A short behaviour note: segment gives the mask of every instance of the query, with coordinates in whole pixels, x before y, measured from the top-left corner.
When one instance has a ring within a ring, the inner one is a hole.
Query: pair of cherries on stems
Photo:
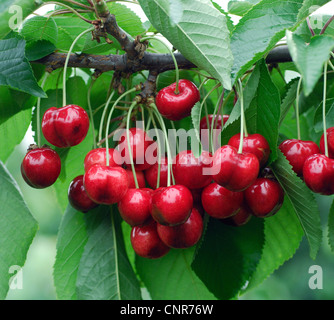
[[[42,120],[42,131],[44,136],[49,143],[59,148],[67,148],[77,145],[83,141],[87,134],[89,127],[89,118],[86,111],[78,105],[67,105],[61,108],[49,108],[45,113]],[[57,179],[61,170],[61,161],[59,156],[56,151],[47,146],[41,146],[31,145],[21,164],[21,172],[24,179],[30,187],[39,188],[45,188],[51,186]]]

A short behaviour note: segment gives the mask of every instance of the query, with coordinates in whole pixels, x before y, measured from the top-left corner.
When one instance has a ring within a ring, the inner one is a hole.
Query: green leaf
[[[44,57],[56,51],[56,46],[50,42],[46,40],[38,40],[40,41],[36,41],[27,43],[26,48],[26,58],[30,61],[35,61]]]
[[[281,124],[285,118],[291,107],[296,99],[296,95],[298,84],[299,79],[296,78],[292,80],[286,85],[285,92],[282,98],[281,102],[281,106],[280,119],[279,123],[281,126]]]
[[[334,252],[334,200],[333,202],[329,212],[328,219],[328,240],[329,246],[332,252]]]
[[[330,51],[334,48],[334,38],[330,36],[323,35],[317,36],[312,37],[310,44],[305,43],[303,39],[299,36],[291,32],[287,31],[286,35],[287,39],[288,47],[293,60],[302,76],[303,84],[303,91],[307,97],[313,90],[316,84],[321,76],[323,72],[324,65],[329,58]]]
[[[322,231],[319,210],[313,194],[301,179],[296,175],[288,161],[282,153],[278,149],[278,158],[271,166],[272,169],[277,179],[280,183],[285,192],[285,196],[289,199],[294,210],[299,220],[309,244],[310,256],[314,260],[320,247],[322,239]]]
[[[23,20],[40,6],[40,2],[39,4],[38,1],[26,0],[2,0],[0,4],[0,39],[2,39],[8,35],[13,29],[17,29],[20,25]]]
[[[298,15],[298,19],[299,21],[306,18],[306,17],[310,15],[317,10],[322,6],[327,3],[331,1],[329,0],[304,0],[303,3],[303,5],[300,10]]]
[[[326,124],[327,128],[332,127],[334,126],[334,98],[329,98],[327,99],[326,100]],[[319,133],[319,132],[323,132],[323,106],[322,102],[321,102],[316,110],[314,118],[314,130]]]
[[[4,40],[0,40],[0,85],[7,86],[30,94],[39,97],[46,97],[45,93],[38,85],[34,76],[30,65],[25,56],[25,41],[15,38]]]
[[[100,206],[99,212],[92,216],[87,220],[88,239],[83,252],[80,262],[77,277],[77,295],[78,299],[93,300],[137,300],[141,299],[140,287],[127,256],[122,235],[121,224],[121,219],[117,211],[111,212],[110,207],[104,206]]]
[[[263,226],[263,219],[253,218],[245,225],[238,228],[226,225],[221,221],[210,218],[204,238],[199,248],[192,264],[193,269],[197,275],[214,295],[219,299],[230,299],[235,298],[254,272],[259,261],[260,261],[262,249],[264,241]]]
[[[1,205],[0,218],[0,293],[0,299],[4,300],[7,294],[9,287],[9,281],[13,276],[11,267],[23,267],[25,262],[28,250],[37,231],[38,226],[36,221],[32,216],[15,181],[10,174],[2,162],[0,160],[0,201]]]
[[[246,289],[247,291],[252,289],[258,285],[277,269],[286,261],[293,257],[294,254],[298,248],[304,234],[298,219],[290,202],[289,199],[286,198],[281,209],[275,215],[264,220],[264,244],[261,259],[256,268],[256,270],[252,276]]]
[[[182,5],[182,17],[178,12],[177,17],[171,16],[169,10],[169,4],[168,0],[154,0],[150,1],[138,0],[146,15],[154,27],[164,36],[189,60],[202,69],[205,70],[220,81],[226,89],[231,90],[231,85],[230,72],[233,58],[230,48],[230,37],[225,16],[215,9],[209,0],[179,0]],[[170,21],[179,21],[177,24]]]
[[[229,1],[228,6],[228,12],[235,15],[242,16],[244,15],[252,8],[253,4],[247,1]]]
[[[136,269],[142,281],[143,281],[153,300],[210,300],[215,298],[208,290],[191,268],[191,264],[195,247],[188,249],[183,249],[171,250],[168,254],[161,258],[152,260],[143,258],[136,256]]]
[[[59,229],[57,243],[57,252],[55,261],[53,274],[54,278],[54,282],[56,290],[57,298],[61,300],[74,300],[77,298],[76,293],[76,286],[78,267],[86,243],[88,238],[85,223],[84,214],[75,210],[69,204],[63,216]],[[92,213],[96,213],[96,208]]]
[[[263,0],[251,8],[240,20],[233,32],[231,39],[231,46],[234,58],[234,64],[232,68],[232,77],[234,80],[238,78],[257,61],[262,58],[264,54],[268,52],[275,46],[278,41],[284,37],[286,29],[294,28],[299,22],[298,15],[299,11],[303,5],[303,0],[298,0],[294,1],[288,0],[283,1],[267,0]]]

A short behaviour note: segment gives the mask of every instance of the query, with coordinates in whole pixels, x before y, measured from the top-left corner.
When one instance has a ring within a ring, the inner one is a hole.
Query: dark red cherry
[[[21,173],[23,178],[28,185],[34,188],[40,189],[48,187],[52,185],[57,179],[60,173],[61,169],[61,161],[59,156],[57,152],[48,147],[36,148],[28,151],[23,160],[21,164]]]
[[[64,148],[73,146],[77,145],[83,141],[87,134],[89,127],[89,118],[87,113],[84,109],[79,106],[75,105],[68,105],[61,108],[52,107],[47,110],[44,114],[42,121],[42,131],[44,136],[48,142],[55,146],[60,148]]]
[[[128,224],[132,226],[141,225],[145,223],[151,216],[150,211],[151,201],[151,197],[152,199],[151,193],[143,189],[136,189],[130,188],[122,199],[118,202],[118,206],[119,212],[121,216]]]
[[[157,231],[160,238],[166,245],[172,248],[186,248],[190,247],[194,245],[198,242],[201,237],[203,229],[203,221],[201,216],[199,212],[194,208],[193,208],[189,217],[185,223],[175,226],[165,226],[157,223]]]
[[[154,164],[151,167],[144,171],[145,178],[148,184],[151,188],[156,189],[158,176],[159,166],[158,162]],[[162,187],[167,187],[168,167],[168,161],[166,157],[161,157],[160,168],[160,179],[159,186]]]
[[[334,160],[329,158],[322,154],[314,154],[306,159],[303,168],[303,177],[306,184],[313,192],[325,195],[329,195],[334,194]]]
[[[334,127],[331,127],[326,130],[327,136],[328,154],[329,158],[330,158],[334,159]],[[324,133],[321,137],[320,142],[320,147],[321,153],[325,154],[324,135]]]
[[[128,189],[128,176],[125,170],[120,167],[116,167],[104,166],[96,164],[89,169],[84,175],[84,186],[87,193],[90,198],[95,202],[99,204],[103,204],[108,205],[114,204],[120,201],[126,193]]]
[[[252,214],[249,208],[244,204],[243,203],[240,209],[236,214],[231,217],[221,220],[223,222],[228,225],[237,227],[242,226],[248,223],[252,216]]]
[[[98,204],[92,201],[88,196],[84,187],[83,182],[83,175],[80,175],[75,178],[72,181],[69,186],[68,191],[68,196],[69,202],[72,207],[77,210],[85,213],[89,211],[98,206]]]
[[[184,79],[179,79],[179,93],[175,94],[176,82],[160,90],[155,98],[155,102],[158,109],[162,116],[166,118],[174,121],[183,119],[191,114],[191,110],[196,103],[200,100],[200,94],[195,84],[188,80]]]
[[[84,167],[85,173],[91,167],[96,164],[102,165],[106,166],[106,148],[97,148],[88,152],[84,160]],[[122,159],[120,154],[116,149],[110,148],[109,149],[109,166],[113,167],[122,165]]]
[[[140,188],[144,188],[146,187],[146,183],[145,178],[143,171],[135,171],[139,189]],[[126,170],[128,177],[129,184],[129,188],[136,188],[135,180],[134,177],[133,173],[131,169],[126,169]]]
[[[282,142],[278,147],[285,156],[291,165],[296,174],[301,177],[303,174],[303,169],[304,163],[307,158],[313,154],[320,153],[319,147],[312,141],[306,141],[295,139],[289,139]]]
[[[147,135],[145,131],[140,128],[129,128],[129,136],[130,148],[132,155],[133,162],[135,166],[136,170],[142,171],[147,169],[157,161],[157,144]],[[117,147],[117,149],[121,154],[124,164],[126,168],[131,169],[131,161],[128,144],[127,134],[127,130],[122,130],[122,133],[120,137],[120,142]]]
[[[131,243],[134,250],[136,254],[140,256],[145,258],[156,259],[161,257],[167,254],[171,250],[168,246],[163,243],[158,234],[157,229],[157,224],[152,218],[149,222],[141,226],[136,226],[132,228],[131,233]]]
[[[207,151],[203,151],[200,156],[196,158],[191,150],[185,150],[178,153],[173,162],[172,168],[176,184],[183,185],[190,189],[199,189],[204,187],[208,185],[212,180],[211,174],[212,158],[211,154]]]
[[[263,218],[271,216],[278,212],[282,205],[284,200],[284,192],[281,186],[277,181],[265,178],[258,178],[250,187],[245,190],[244,194],[246,203],[254,216]]]
[[[216,183],[212,183],[205,188],[202,192],[202,204],[205,211],[209,215],[214,218],[220,219],[224,219],[230,217],[234,215],[239,211],[241,206],[243,202],[244,197],[243,192],[237,192],[231,191],[221,186]]]
[[[270,148],[268,143],[266,139],[260,134],[249,134],[246,138],[246,135],[243,140],[243,152],[246,153],[251,153],[255,155],[258,159],[261,167],[265,166],[269,158],[270,152]],[[240,142],[240,133],[231,137],[228,143],[228,145],[230,145],[234,147],[238,150]]]
[[[182,185],[174,185],[169,187],[157,189],[153,194],[152,199],[152,203],[151,212],[152,216],[159,224],[166,225],[174,226],[185,222],[189,218],[191,211],[193,207],[193,200],[192,195],[189,189]]]
[[[236,148],[229,145],[225,145],[217,150],[213,156],[212,175],[214,181],[220,185],[232,191],[242,191],[249,187],[255,180],[258,176],[260,167],[258,159],[254,154],[250,153],[238,153]]]

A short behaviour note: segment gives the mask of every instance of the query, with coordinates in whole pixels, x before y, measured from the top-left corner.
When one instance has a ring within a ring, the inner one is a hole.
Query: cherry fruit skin
[[[190,189],[200,189],[208,185],[212,180],[211,172],[209,172],[212,165],[212,157],[210,153],[204,150],[198,158],[196,158],[191,150],[185,150],[178,153],[173,162],[172,168],[176,184],[183,185]]]
[[[285,156],[296,173],[300,178],[303,174],[303,169],[304,163],[307,158],[313,154],[320,153],[319,147],[312,141],[305,141],[297,139],[289,139],[282,142],[278,147]]]
[[[282,205],[284,200],[284,192],[281,186],[277,181],[265,178],[258,178],[250,187],[246,189],[244,193],[245,197],[245,201],[254,216],[262,218],[271,216],[278,212]]]
[[[129,182],[128,181],[128,176],[125,170],[120,167],[116,167],[104,166],[96,164],[89,169],[84,175],[84,186],[87,193],[90,198],[95,202],[99,204],[103,204],[108,205],[114,204],[118,202],[123,198],[126,193],[128,189]]]
[[[242,226],[248,223],[252,216],[252,214],[249,208],[244,204],[243,203],[239,211],[234,215],[233,216],[222,220],[224,223],[231,226],[238,227]]]
[[[258,177],[260,166],[258,159],[254,154],[250,153],[243,153],[239,154],[234,146],[225,145],[217,150],[213,156],[212,175],[214,181],[220,185],[232,191],[242,191],[249,187],[255,180]]]
[[[193,208],[189,217],[185,223],[175,226],[165,226],[157,223],[157,231],[160,238],[166,245],[172,248],[188,248],[194,245],[198,242],[201,237],[203,229],[203,221],[201,216],[197,209]]]
[[[155,98],[155,102],[158,109],[162,116],[170,120],[174,121],[183,119],[191,114],[191,110],[196,103],[200,100],[200,94],[198,89],[195,84],[188,80],[184,79],[179,79],[179,93],[175,94],[176,82],[160,90]]]
[[[151,213],[153,218],[160,224],[165,225],[173,226],[184,223],[189,217],[191,213],[193,206],[193,198],[191,193],[189,189],[182,185],[174,185],[164,188],[160,188],[155,190],[152,197]]]
[[[98,204],[91,200],[88,196],[83,184],[83,175],[78,175],[80,176],[75,177],[71,182],[68,189],[68,197],[70,205],[75,209],[84,213],[88,212],[89,211],[98,206]]]
[[[264,167],[268,160],[270,155],[270,147],[265,137],[260,134],[249,134],[246,138],[246,135],[243,140],[243,152],[247,153],[251,153],[255,155],[258,159],[260,164],[260,167]],[[227,145],[231,145],[237,149],[239,148],[240,140],[240,133],[231,137]]]
[[[84,162],[84,168],[85,172],[89,170],[89,168],[96,164],[102,165],[106,165],[106,148],[97,148],[90,151],[89,151],[85,157]],[[109,156],[109,166],[114,167],[123,165],[122,164],[122,159],[121,155],[116,149],[110,148],[108,150]]]
[[[40,189],[48,187],[52,185],[56,181],[59,176],[61,169],[61,161],[59,156],[56,151],[48,147],[43,147],[41,148],[36,148],[28,151],[23,160],[21,164],[21,173],[23,178],[28,185],[34,188]]]
[[[120,201],[118,205],[119,212],[124,221],[128,223],[131,226],[141,225],[145,223],[151,216],[150,212],[151,200],[151,193],[145,190],[141,189],[130,188],[125,195]]]
[[[136,176],[139,188],[144,188],[146,187],[146,183],[145,178],[143,171],[135,171]],[[126,172],[128,176],[129,188],[136,188],[136,187],[135,181],[133,173],[131,169],[126,169]]]
[[[229,218],[234,215],[239,211],[244,199],[244,195],[243,192],[237,192],[231,191],[223,187],[216,183],[212,183],[205,188],[204,189],[201,196],[203,208],[207,214],[214,218],[221,219]]]
[[[156,162],[156,158],[157,144],[147,135],[145,131],[140,128],[129,128],[129,137],[130,149],[132,154],[132,158],[134,165],[136,169],[142,171],[147,169]],[[126,168],[131,169],[131,160],[127,140],[128,142],[126,129],[123,132],[120,138],[120,142],[116,148],[120,153]]]
[[[334,194],[334,160],[329,158],[322,154],[314,154],[307,158],[305,161],[303,169],[303,177],[306,184],[313,192],[325,195],[329,195]]]
[[[156,189],[159,169],[159,164],[158,162],[154,164],[151,167],[144,171],[145,178],[148,184],[151,188]],[[167,157],[161,157],[160,166],[160,175],[159,186],[162,187],[167,187],[168,177],[168,162]]]
[[[79,106],[75,105],[68,105],[61,108],[54,107],[50,108],[44,113],[42,121],[42,131],[44,136],[48,142],[57,147],[61,148],[65,148],[77,145],[83,141],[87,134],[89,127],[90,121],[87,113],[84,109]]]
[[[144,258],[155,259],[159,258],[165,255],[170,251],[170,247],[163,243],[158,234],[157,229],[157,223],[152,219],[145,224],[141,226],[134,226],[131,231],[131,237],[130,235],[131,244],[136,254]]]
[[[329,158],[330,158],[334,159],[334,127],[331,127],[326,130],[327,135],[328,153]],[[325,154],[324,135],[324,133],[321,137],[320,142],[320,147],[321,153]]]

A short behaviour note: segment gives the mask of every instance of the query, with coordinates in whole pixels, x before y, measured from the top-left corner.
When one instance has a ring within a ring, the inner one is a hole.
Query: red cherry
[[[194,245],[198,242],[201,237],[203,229],[203,221],[201,216],[199,212],[194,208],[193,208],[189,217],[185,223],[175,226],[165,226],[157,223],[157,231],[160,238],[166,245],[172,248],[186,248],[190,247]]]
[[[179,94],[175,94],[176,82],[160,90],[155,98],[155,102],[158,109],[162,116],[166,118],[174,121],[183,119],[191,114],[191,110],[196,103],[200,100],[200,94],[195,84],[190,81],[182,78],[179,82]]]
[[[136,175],[139,189],[140,188],[144,188],[146,187],[146,183],[144,173],[141,171],[136,171]],[[129,188],[136,188],[136,186],[132,170],[130,169],[126,169],[126,172],[128,176]]]
[[[245,197],[245,201],[254,216],[261,217],[263,218],[271,216],[278,212],[281,207],[283,203],[284,197],[284,192],[282,188],[278,182],[270,179],[264,178],[258,178],[250,187],[246,189],[244,193]]]
[[[306,184],[313,192],[318,193],[325,195],[329,195],[334,194],[334,160],[329,158],[322,154],[314,154],[307,158],[305,161],[303,169],[303,177]]]
[[[156,189],[159,166],[158,162],[154,164],[151,167],[144,171],[145,178],[148,184],[151,188]],[[167,187],[168,167],[168,161],[166,157],[161,157],[160,168],[160,181],[159,186],[162,187]]]
[[[217,123],[216,128],[212,128],[216,130],[218,130],[213,132],[214,133],[213,138],[215,142],[215,150],[219,148],[221,144],[220,143],[220,135],[222,128],[225,124],[229,118],[229,115],[223,115],[223,125],[222,122],[222,116],[220,115],[214,117],[214,115],[210,114],[208,116],[208,122],[206,116],[203,117],[200,122],[200,136],[202,144],[204,150],[209,150],[210,140],[209,141],[211,125],[215,125],[214,119],[216,119],[217,118]],[[209,123],[209,128],[208,126]]]
[[[190,189],[199,189],[204,187],[208,185],[212,180],[211,173],[209,169],[212,165],[212,157],[210,153],[204,150],[198,158],[196,158],[191,150],[184,150],[179,153],[175,158],[172,167],[175,180],[176,184],[183,185]]]
[[[189,217],[193,206],[193,200],[192,195],[189,189],[182,185],[174,185],[169,187],[157,189],[153,194],[152,198],[152,202],[151,213],[153,218],[159,223],[163,225],[168,225],[173,226],[184,223]]]
[[[326,130],[327,136],[328,154],[329,158],[330,158],[334,159],[334,127],[331,127]],[[320,147],[321,153],[325,154],[324,135],[324,133],[321,137],[320,142]]]
[[[252,216],[252,214],[249,208],[244,204],[243,204],[238,212],[233,216],[222,220],[222,222],[223,222],[228,225],[237,227],[242,226],[248,223]]]
[[[157,224],[154,220],[150,220],[148,223],[142,226],[136,226],[132,228],[131,233],[131,243],[134,250],[136,254],[140,256],[145,258],[156,259],[161,257],[167,254],[170,250],[170,248],[162,242],[162,241],[159,237],[157,230]]]
[[[92,201],[88,196],[84,187],[83,182],[83,175],[80,175],[75,178],[72,181],[69,186],[68,191],[68,196],[69,202],[72,207],[77,210],[85,213],[96,207],[97,207],[98,204]]]
[[[266,139],[260,134],[249,134],[246,138],[246,135],[243,140],[243,152],[246,153],[250,153],[254,154],[258,158],[260,165],[260,167],[263,167],[267,162],[269,158],[270,152],[270,148],[268,143]],[[231,137],[227,145],[231,145],[237,149],[239,148],[240,140],[240,133]]]
[[[44,147],[40,148],[36,148],[28,151],[23,160],[21,164],[21,173],[23,178],[28,185],[34,188],[42,189],[51,186],[57,179],[60,173],[61,169],[61,161],[59,156],[57,152],[48,147]]]
[[[234,146],[225,145],[216,151],[213,157],[212,173],[213,180],[217,183],[226,188],[232,191],[242,191],[249,187],[255,180],[258,176],[260,168],[258,158],[254,154],[250,153],[245,153],[239,154]]]
[[[44,115],[42,121],[42,131],[44,136],[48,142],[55,146],[60,148],[64,148],[74,146],[80,144],[86,136],[89,128],[89,118],[85,110],[79,106],[75,105],[68,105],[61,108],[52,107],[47,110]]]
[[[157,144],[147,135],[145,131],[139,128],[130,128],[129,131],[130,148],[132,155],[133,162],[135,166],[136,170],[142,171],[147,169],[157,161],[156,150],[157,152]],[[122,130],[122,134],[120,137],[120,142],[117,147],[117,150],[120,152],[126,168],[131,169],[131,160],[127,140],[127,134],[126,130]]]
[[[297,175],[301,177],[303,173],[303,169],[304,163],[307,158],[313,154],[320,153],[319,147],[312,141],[304,141],[296,139],[289,139],[282,142],[278,147],[285,156],[291,165],[293,170],[295,171]]]
[[[106,148],[97,148],[88,152],[84,160],[84,168],[85,172],[89,170],[89,168],[96,164],[102,165],[106,165]],[[109,149],[109,166],[114,167],[123,165],[122,164],[122,158],[120,154],[116,149],[110,148]]]
[[[113,167],[98,165],[93,165],[84,175],[84,186],[87,193],[90,198],[95,202],[101,204],[109,205],[114,204],[120,201],[126,193],[128,189],[128,177],[126,172],[124,168],[118,167]]]
[[[241,206],[243,202],[244,197],[243,192],[237,192],[231,191],[221,186],[216,183],[212,183],[205,188],[202,192],[202,204],[205,211],[209,215],[215,218],[220,219],[224,219],[230,217],[234,215],[239,211]]]
[[[121,216],[128,224],[132,226],[141,225],[145,223],[151,216],[150,212],[151,198],[151,193],[145,190],[141,189],[136,189],[130,188],[127,192],[123,198],[122,198],[118,204],[118,208]]]

